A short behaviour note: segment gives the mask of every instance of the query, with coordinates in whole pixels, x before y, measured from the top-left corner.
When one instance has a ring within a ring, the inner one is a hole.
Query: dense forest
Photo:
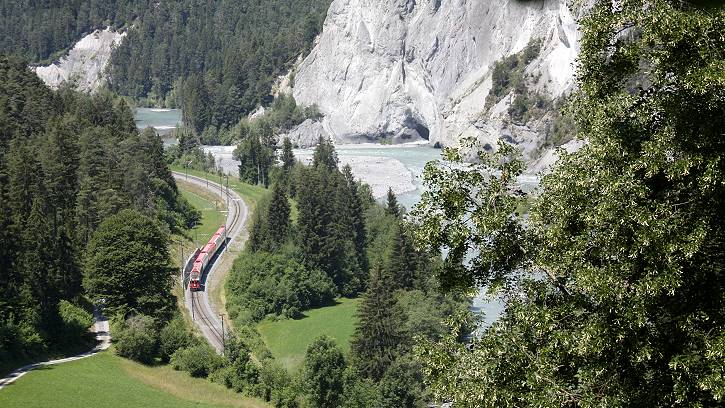
[[[92,96],[82,95],[69,90],[51,91],[28,69],[26,60],[0,57],[0,275],[4,276],[0,290],[0,360],[50,352],[66,343],[73,344],[87,327],[89,316],[80,306],[86,304],[85,295],[102,297],[105,292],[89,290],[84,281],[88,243],[94,241],[96,230],[106,219],[125,209],[135,211],[134,218],[145,217],[162,237],[169,231],[176,231],[193,223],[199,216],[180,195],[170,172],[165,165],[161,140],[153,131],[138,132],[130,109],[121,99],[102,93]]]
[[[200,2],[194,1],[78,0],[74,1],[26,2],[3,2],[0,14],[0,53],[18,54],[33,61],[42,61],[56,56],[93,29],[108,26],[127,30],[128,36],[113,53],[109,69],[110,88],[118,94],[131,97],[143,104],[183,108],[184,123],[198,135],[210,126],[220,129],[229,129],[259,105],[272,103],[271,89],[273,81],[287,70],[298,56],[307,52],[322,26],[330,0],[261,0]]]

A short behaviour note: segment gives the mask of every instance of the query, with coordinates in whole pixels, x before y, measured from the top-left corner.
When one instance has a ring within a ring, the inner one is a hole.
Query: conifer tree
[[[284,137],[283,141],[281,157],[282,164],[282,168],[287,175],[293,168],[295,162],[295,158],[294,154],[292,150],[292,144],[288,137]]]
[[[418,255],[413,245],[412,239],[407,232],[403,222],[399,220],[394,227],[394,233],[392,239],[390,252],[386,266],[386,271],[390,276],[391,280],[394,284],[394,289],[412,289],[415,281],[417,268],[417,259]]]
[[[368,288],[363,297],[358,310],[358,321],[351,344],[351,348],[354,364],[362,376],[376,380],[380,380],[389,366],[399,355],[404,344],[405,335],[402,331],[404,317],[397,307],[393,289],[393,284],[383,271],[382,265],[377,263],[372,266],[369,279]]]
[[[277,183],[274,187],[272,197],[269,206],[267,218],[267,228],[269,236],[269,241],[273,244],[273,249],[277,249],[285,243],[290,233],[290,207],[288,198],[282,186]]]
[[[367,271],[369,267],[367,256],[367,237],[365,227],[365,214],[362,201],[358,187],[358,183],[354,179],[350,165],[345,165],[342,170],[343,180],[343,186],[346,196],[346,210],[349,214],[350,218],[350,231],[352,231],[352,239],[357,253],[358,263],[362,271]]]
[[[320,136],[317,142],[313,156],[313,166],[316,167],[322,166],[330,171],[337,169],[338,159],[334,146],[331,140],[322,136]]]
[[[389,187],[387,194],[386,212],[391,215],[397,218],[401,217],[401,208],[393,191],[392,188]]]

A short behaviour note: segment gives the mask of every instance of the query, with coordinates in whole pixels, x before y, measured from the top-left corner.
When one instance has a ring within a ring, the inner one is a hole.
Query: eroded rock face
[[[299,105],[317,104],[324,115],[322,127],[340,142],[367,141],[386,138],[401,142],[423,139],[444,145],[455,145],[464,137],[473,136],[494,146],[502,135],[521,143],[527,156],[535,154],[540,131],[537,124],[513,125],[507,119],[511,97],[505,98],[489,109],[484,108],[486,98],[491,88],[491,69],[494,62],[521,51],[533,39],[542,39],[540,55],[530,63],[524,72],[531,75],[534,89],[554,99],[572,88],[579,36],[574,18],[564,0],[333,0],[323,30],[316,47],[302,63],[295,77],[294,96]]]
[[[104,84],[106,79],[103,74],[108,63],[113,49],[122,41],[126,34],[113,31],[109,28],[103,30],[97,30],[78,41],[65,57],[48,66],[40,66],[34,68],[37,75],[51,88],[56,88],[65,82],[71,82],[76,89],[83,91],[94,91]]]

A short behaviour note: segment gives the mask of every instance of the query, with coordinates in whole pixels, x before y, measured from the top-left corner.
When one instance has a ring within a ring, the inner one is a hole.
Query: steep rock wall
[[[456,145],[463,137],[472,136],[495,146],[495,140],[502,136],[521,144],[529,158],[536,154],[541,124],[512,125],[506,117],[512,99],[510,95],[487,109],[484,104],[491,87],[491,68],[496,61],[521,51],[534,39],[542,40],[540,54],[525,68],[535,90],[551,98],[558,97],[572,88],[579,37],[575,20],[565,0],[334,0],[315,48],[302,63],[295,77],[294,96],[298,103],[304,105],[317,104],[324,116],[321,127],[338,141],[357,142],[386,138],[395,141],[410,141],[422,138],[444,145]]]
[[[127,33],[119,33],[108,28],[104,30],[97,30],[78,41],[65,57],[48,66],[40,66],[34,68],[37,75],[50,87],[55,88],[66,82],[71,82],[76,89],[84,91],[92,91],[97,89],[105,83],[104,71],[109,61],[113,48],[119,44]]]

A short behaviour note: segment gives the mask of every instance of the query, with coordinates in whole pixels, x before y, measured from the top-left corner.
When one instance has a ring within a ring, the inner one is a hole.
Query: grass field
[[[221,212],[224,204],[216,200],[217,197],[201,189],[195,188],[192,185],[179,183],[179,187],[183,197],[187,199],[192,206],[200,211],[202,215],[200,222],[192,229],[186,231],[195,242],[197,246],[203,246],[224,222],[226,214]]]
[[[0,391],[0,406],[4,408],[87,407],[131,408],[144,407],[168,408],[247,407],[252,408],[269,406],[261,401],[244,397],[222,386],[203,379],[190,378],[186,373],[174,371],[169,366],[155,367],[147,367],[116,356],[111,352],[105,352],[89,358],[36,370],[27,374],[13,384]]]
[[[251,214],[259,201],[267,192],[266,188],[259,186],[255,186],[242,182],[237,177],[231,176],[229,178],[229,187],[235,191],[244,199],[250,210]],[[209,173],[198,170],[190,169],[185,169],[180,166],[175,166],[169,166],[171,170],[204,178],[205,177],[214,182],[220,183],[220,177],[216,174]]]
[[[338,299],[337,305],[310,310],[304,313],[304,318],[295,320],[287,319],[275,321],[263,321],[257,327],[266,344],[276,359],[291,371],[299,368],[304,359],[306,350],[315,338],[321,335],[327,335],[335,339],[344,351],[348,353],[350,339],[354,331],[355,322],[355,314],[357,310],[359,299]]]

